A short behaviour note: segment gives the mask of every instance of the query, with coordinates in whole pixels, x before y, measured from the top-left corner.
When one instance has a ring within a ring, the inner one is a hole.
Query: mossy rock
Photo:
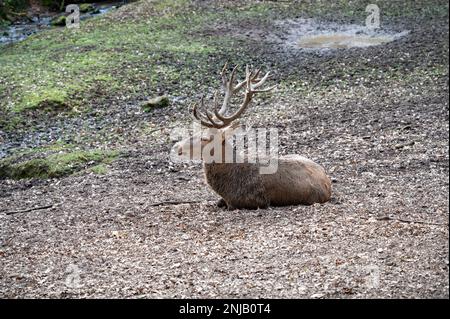
[[[66,151],[45,156],[41,158],[26,159],[22,160],[23,156],[12,156],[0,161],[0,179],[22,179],[37,178],[41,179],[54,178],[70,175],[84,170],[90,168],[93,173],[100,174],[105,174],[107,170],[106,164],[110,163],[118,156],[118,152],[113,151],[93,150],[86,151],[74,150],[75,151],[66,150]]]
[[[145,112],[148,112],[154,109],[159,108],[163,108],[169,106],[170,102],[168,97],[166,96],[160,96],[153,98],[146,101],[141,104],[141,106]]]
[[[62,15],[54,18],[50,21],[50,24],[53,26],[65,26],[66,24],[66,16]]]
[[[94,174],[101,175],[105,175],[107,173],[108,169],[106,165],[104,164],[99,164],[90,168],[90,171],[94,173]]]
[[[0,178],[25,179],[25,178],[46,177],[50,171],[49,163],[42,159],[33,159],[22,163],[14,164],[8,161],[3,161],[0,165]]]
[[[70,101],[67,92],[54,88],[48,88],[40,91],[33,92],[25,97],[23,101],[23,105],[22,110],[40,110],[48,112],[58,112],[71,110]]]
[[[81,13],[92,13],[99,12],[99,11],[93,4],[89,3],[81,3],[83,4],[79,4],[79,9]]]
[[[63,101],[57,100],[47,99],[43,99],[36,107],[36,109],[41,109],[45,111],[62,111],[70,109],[70,106]]]

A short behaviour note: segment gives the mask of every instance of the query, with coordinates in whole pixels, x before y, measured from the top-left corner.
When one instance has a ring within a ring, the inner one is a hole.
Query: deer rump
[[[315,203],[323,203],[329,200],[331,195],[331,182],[321,166],[306,158],[299,155],[289,155],[278,158],[278,170],[272,174],[260,174],[260,165],[251,163],[205,163],[204,168],[206,181],[210,186],[223,200],[218,205],[226,206],[230,209],[239,208],[254,209],[272,206],[283,206],[303,204],[308,205]]]

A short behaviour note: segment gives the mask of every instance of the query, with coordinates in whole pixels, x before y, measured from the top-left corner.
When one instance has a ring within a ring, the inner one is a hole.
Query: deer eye
[[[209,138],[205,137],[201,137],[201,141],[206,142],[210,142],[211,140]]]

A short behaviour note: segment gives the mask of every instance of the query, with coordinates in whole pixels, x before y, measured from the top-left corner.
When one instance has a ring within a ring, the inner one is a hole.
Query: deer
[[[230,137],[239,125],[238,120],[248,107],[255,94],[272,90],[275,87],[261,88],[269,77],[270,71],[260,78],[260,70],[250,71],[247,65],[245,71],[246,75],[244,80],[236,83],[236,77],[237,65],[232,69],[229,79],[226,73],[227,63],[220,73],[222,80],[222,86],[224,93],[222,105],[219,110],[218,90],[214,93],[213,110],[199,111],[199,106],[204,109],[204,98],[194,104],[191,115],[196,122],[206,129],[206,134],[201,133],[185,139],[175,144],[172,149],[179,157],[190,160],[203,160],[203,169],[206,183],[221,197],[216,206],[225,208],[229,210],[240,209],[262,209],[272,206],[309,205],[327,202],[331,196],[331,182],[322,166],[305,157],[295,154],[279,156],[277,160],[278,166],[276,172],[269,174],[260,174],[260,162],[251,162],[243,158],[239,158],[240,154],[236,154],[236,160],[229,162],[225,161],[226,149],[232,149]],[[227,115],[227,109],[233,96],[241,91],[243,91],[243,100],[236,112]],[[214,155],[214,148],[210,148],[213,142],[222,147],[221,158],[213,160],[205,160],[205,156]],[[208,148],[213,150],[209,152],[203,152]]]

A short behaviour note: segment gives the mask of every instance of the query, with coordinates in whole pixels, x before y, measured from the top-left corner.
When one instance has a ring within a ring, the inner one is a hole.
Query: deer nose
[[[178,155],[181,156],[183,154],[182,147],[178,147]]]

